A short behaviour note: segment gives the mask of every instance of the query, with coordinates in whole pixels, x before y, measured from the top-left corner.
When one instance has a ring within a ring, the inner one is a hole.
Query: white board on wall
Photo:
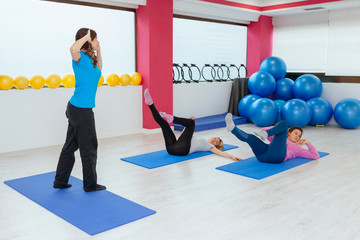
[[[282,58],[287,65],[287,72],[325,72],[326,60],[328,24],[328,12],[318,12],[316,13],[297,14],[278,16],[273,17],[273,55]]]
[[[360,76],[359,58],[360,54],[360,8],[331,11],[329,17],[329,32],[327,56],[327,60],[326,75],[333,76]]]
[[[1,35],[0,40],[1,52],[0,65],[1,67],[0,74],[5,74],[14,77],[21,75],[29,77],[38,74],[45,76],[54,73],[61,76],[68,73],[72,73],[70,47],[75,41],[75,35],[78,29],[85,27],[94,29],[97,33],[101,48],[103,60],[103,75],[106,76],[111,73],[127,73],[132,74],[135,70],[135,20],[134,12],[100,8],[61,3],[36,0],[2,0],[0,3],[0,29]]]
[[[247,45],[247,27],[241,25],[227,24],[203,21],[193,20],[178,18],[173,18],[173,63],[192,63],[202,67],[205,63],[214,64],[235,64],[238,66],[243,63],[246,67]]]

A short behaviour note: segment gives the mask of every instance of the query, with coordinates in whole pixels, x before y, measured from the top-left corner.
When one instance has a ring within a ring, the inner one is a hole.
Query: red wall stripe
[[[266,11],[283,9],[287,8],[291,8],[307,6],[311,5],[327,3],[334,2],[343,1],[341,0],[309,0],[305,1],[293,2],[291,3],[281,4],[269,6],[263,7],[261,9],[262,12]]]
[[[342,0],[309,0],[294,2],[282,4],[273,5],[261,7],[253,5],[246,4],[227,1],[225,0],[200,0],[206,2],[207,2],[224,5],[234,7],[241,8],[249,10],[261,11],[261,12],[273,10],[277,10],[281,9],[299,7],[311,5],[327,3],[333,2],[344,1]]]

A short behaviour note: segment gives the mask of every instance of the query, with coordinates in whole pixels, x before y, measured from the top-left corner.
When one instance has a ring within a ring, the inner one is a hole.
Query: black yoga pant
[[[165,119],[162,118],[153,104],[152,103],[149,107],[155,120],[159,125],[161,127],[165,142],[167,152],[172,155],[183,156],[188,154],[190,150],[191,144],[191,140],[194,132],[195,126],[195,120],[191,119],[176,117],[174,115],[174,123],[178,123],[185,127],[182,133],[178,139],[176,139],[175,135],[171,128]]]
[[[55,179],[55,183],[63,185],[67,184],[75,162],[75,151],[79,148],[82,163],[83,175],[83,185],[84,189],[95,189],[97,182],[96,166],[97,158],[97,149],[98,145],[95,126],[94,114],[91,108],[79,108],[74,106],[69,102],[67,107],[66,114],[68,121],[67,137],[64,145],[62,149],[57,167]]]

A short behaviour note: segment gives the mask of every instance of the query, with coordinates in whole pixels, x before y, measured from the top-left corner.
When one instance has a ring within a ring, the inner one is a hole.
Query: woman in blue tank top
[[[76,34],[75,39],[75,43],[71,46],[70,51],[72,58],[72,65],[75,77],[75,91],[67,106],[66,113],[68,120],[68,127],[66,140],[61,152],[58,163],[53,187],[62,189],[71,187],[71,184],[68,183],[71,172],[75,162],[75,151],[79,149],[82,163],[83,173],[83,188],[85,192],[97,191],[106,189],[106,187],[97,183],[96,163],[97,161],[97,149],[98,145],[95,126],[94,114],[92,108],[95,108],[95,99],[98,82],[101,76],[102,62],[100,47],[96,32],[87,28],[80,28]]]

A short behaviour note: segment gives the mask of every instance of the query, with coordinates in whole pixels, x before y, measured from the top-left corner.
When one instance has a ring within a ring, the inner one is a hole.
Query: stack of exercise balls
[[[248,88],[251,93],[240,100],[238,107],[240,115],[258,126],[262,127],[271,125],[281,120],[285,120],[289,126],[298,126],[303,127],[307,125],[318,126],[322,126],[328,123],[331,119],[333,115],[335,120],[341,127],[351,129],[356,128],[360,126],[360,101],[356,99],[344,99],[338,103],[334,109],[327,99],[320,97],[323,90],[322,82],[318,77],[312,74],[303,74],[294,81],[285,77],[287,71],[287,67],[285,63],[281,58],[272,56],[266,59],[261,63],[259,71],[251,75],[248,81]]]

